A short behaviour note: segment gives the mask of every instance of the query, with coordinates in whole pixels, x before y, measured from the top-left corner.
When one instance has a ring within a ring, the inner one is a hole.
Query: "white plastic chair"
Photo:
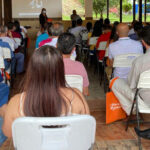
[[[113,65],[114,69],[116,67],[121,67],[124,68],[122,67],[130,68],[132,66],[132,62],[138,57],[142,54],[129,53],[131,54],[125,54],[116,56],[114,59]]]
[[[19,38],[14,38],[14,39],[18,46],[21,46],[21,39]]]
[[[135,103],[136,105],[136,113],[137,119],[136,117],[137,125],[138,130],[140,130],[140,122],[139,113],[146,114],[150,114],[150,107],[146,104],[145,104],[144,100],[141,99],[139,95],[139,90],[142,89],[149,89],[150,91],[150,70],[143,72],[140,76],[138,83],[137,88],[134,99],[134,102],[133,102],[129,118],[128,118],[126,130],[128,129],[128,125],[131,119],[132,114],[134,107]],[[142,150],[141,141],[140,137],[138,135],[138,138],[139,150]],[[144,123],[143,121],[142,123]]]
[[[73,88],[76,88],[82,92],[83,92],[83,77],[79,75],[65,75],[65,78],[68,85],[66,86],[69,86]]]
[[[91,46],[92,45],[96,46],[97,41],[99,37],[91,37],[89,40],[89,45]]]
[[[2,48],[3,52],[4,59],[11,59],[11,52],[9,48]]]
[[[28,117],[20,118],[14,121],[12,127],[13,141],[15,149],[20,150],[92,150],[94,145],[95,137],[96,123],[95,119],[91,116],[85,115],[78,115],[74,116],[61,117],[51,118],[44,118]]]
[[[0,56],[0,69],[5,69],[5,67],[4,60],[2,56]]]

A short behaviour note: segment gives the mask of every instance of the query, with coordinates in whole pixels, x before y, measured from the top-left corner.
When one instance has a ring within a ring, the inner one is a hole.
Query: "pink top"
[[[64,59],[65,74],[68,75],[81,75],[83,78],[83,87],[88,87],[89,85],[89,81],[87,73],[85,68],[82,63],[78,62],[79,61],[74,61],[69,58],[64,58],[63,61]]]

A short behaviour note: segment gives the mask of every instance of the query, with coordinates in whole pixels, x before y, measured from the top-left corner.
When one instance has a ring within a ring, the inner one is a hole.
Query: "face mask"
[[[46,11],[43,11],[44,14],[46,14]]]

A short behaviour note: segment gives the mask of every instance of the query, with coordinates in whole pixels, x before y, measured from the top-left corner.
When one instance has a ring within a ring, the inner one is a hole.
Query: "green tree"
[[[96,15],[96,19],[97,17],[97,16],[99,13],[102,18],[103,16],[103,12],[106,6],[106,4],[105,0],[94,0],[93,3],[93,9]]]
[[[132,11],[132,5],[129,3],[127,3],[123,5],[123,11],[126,13],[130,11],[131,9]]]

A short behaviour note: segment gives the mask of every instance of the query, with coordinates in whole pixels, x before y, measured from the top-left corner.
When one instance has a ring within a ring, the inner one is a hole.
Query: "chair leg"
[[[128,130],[129,123],[131,119],[133,110],[134,109],[135,101],[135,99],[132,105],[131,112],[130,110],[130,115],[129,115],[127,120],[125,132],[126,131]]]
[[[137,129],[140,130],[140,122],[139,111],[138,104],[138,100],[136,100],[136,110],[137,124]],[[138,142],[139,150],[143,150],[142,149],[141,139],[139,135],[138,138]]]

